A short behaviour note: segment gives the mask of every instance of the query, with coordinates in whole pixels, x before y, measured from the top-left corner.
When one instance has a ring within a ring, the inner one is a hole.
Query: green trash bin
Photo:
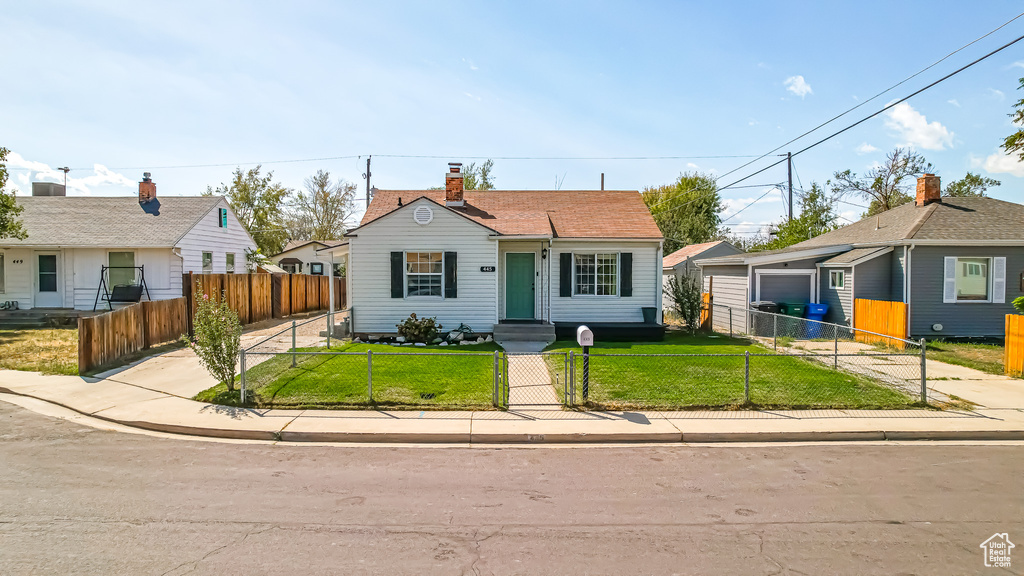
[[[790,302],[788,303],[780,303],[780,313],[794,317],[803,318],[807,304],[805,303],[794,303]]]

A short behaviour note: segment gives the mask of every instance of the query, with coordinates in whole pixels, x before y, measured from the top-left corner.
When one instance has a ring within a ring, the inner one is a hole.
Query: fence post
[[[732,338],[733,336],[733,320],[732,307],[728,307],[729,313],[729,337]]]
[[[569,377],[570,386],[569,384],[572,405],[575,405],[575,377],[576,373],[575,366],[575,351],[570,351],[569,356]]]
[[[328,350],[330,349],[331,343],[331,337],[333,326],[332,318],[332,314],[328,311],[327,318],[327,337],[326,341]]]
[[[920,338],[920,345],[921,350],[920,355],[920,368],[921,390],[921,402],[925,404],[927,403],[927,387],[926,364],[926,343],[924,338]]]
[[[292,361],[291,365],[293,368],[296,367],[296,321],[293,320],[291,327],[291,337]]]
[[[372,386],[372,350],[367,350],[367,371],[368,393],[369,402],[373,402]]]
[[[582,399],[585,404],[589,398],[589,347],[585,346],[583,348],[583,371],[582,394]]]
[[[240,351],[240,398],[241,404],[245,404],[246,392],[246,369],[245,350],[243,347]]]
[[[492,403],[494,407],[499,407],[498,397],[500,380],[499,375],[499,352],[494,350],[493,359],[493,382]]]
[[[773,346],[776,352],[777,350],[777,327],[778,317],[777,315],[773,315]]]
[[[833,327],[834,337],[834,369],[838,370],[838,327]]]
[[[745,403],[750,403],[750,355],[749,350],[745,352]]]

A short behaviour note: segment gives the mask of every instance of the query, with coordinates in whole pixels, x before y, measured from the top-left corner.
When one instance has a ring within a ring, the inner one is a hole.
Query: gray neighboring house
[[[143,267],[149,298],[159,300],[181,297],[183,273],[247,273],[246,252],[257,248],[250,235],[235,217],[223,196],[184,197],[157,197],[156,186],[147,173],[139,186],[139,197],[65,197],[61,186],[56,195],[17,197],[16,202],[25,209],[19,217],[28,235],[24,240],[9,238],[0,240],[0,302],[17,302],[20,309],[49,308],[93,310],[103,266],[124,267],[107,270],[107,286],[140,283],[140,275],[132,267]]]
[[[742,250],[725,241],[715,241],[688,245],[664,257],[662,265],[663,283],[663,307],[667,309],[671,307],[672,303],[668,295],[668,283],[673,276],[680,278],[687,276],[693,277],[700,281],[700,270],[696,263],[698,259],[718,257],[739,254],[743,254]]]
[[[1004,337],[1005,315],[1014,312],[1012,300],[1024,294],[1024,206],[992,198],[941,198],[939,177],[926,173],[918,181],[915,201],[781,250],[699,260],[706,291],[713,277],[713,302],[742,310],[763,301],[828,303],[827,321],[854,326],[854,299],[866,299],[905,302],[908,306],[908,333],[912,338]]]

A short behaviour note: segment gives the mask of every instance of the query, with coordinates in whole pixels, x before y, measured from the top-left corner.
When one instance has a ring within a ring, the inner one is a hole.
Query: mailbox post
[[[587,402],[589,395],[589,350],[594,344],[594,336],[592,331],[585,325],[580,325],[577,330],[577,341],[583,350],[583,366],[582,389],[582,401]]]

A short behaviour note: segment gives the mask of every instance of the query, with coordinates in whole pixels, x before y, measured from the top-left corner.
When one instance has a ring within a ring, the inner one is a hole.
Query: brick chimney
[[[919,177],[917,181],[916,196],[916,206],[922,207],[932,203],[941,201],[940,177],[933,174],[926,173]]]
[[[461,172],[461,163],[449,163],[449,173],[446,174],[446,185],[445,202],[446,206],[464,206],[464,186],[463,175]]]
[[[156,191],[156,184],[152,181],[150,172],[144,172],[143,179],[139,184],[139,203],[144,204],[156,199],[157,192]]]

